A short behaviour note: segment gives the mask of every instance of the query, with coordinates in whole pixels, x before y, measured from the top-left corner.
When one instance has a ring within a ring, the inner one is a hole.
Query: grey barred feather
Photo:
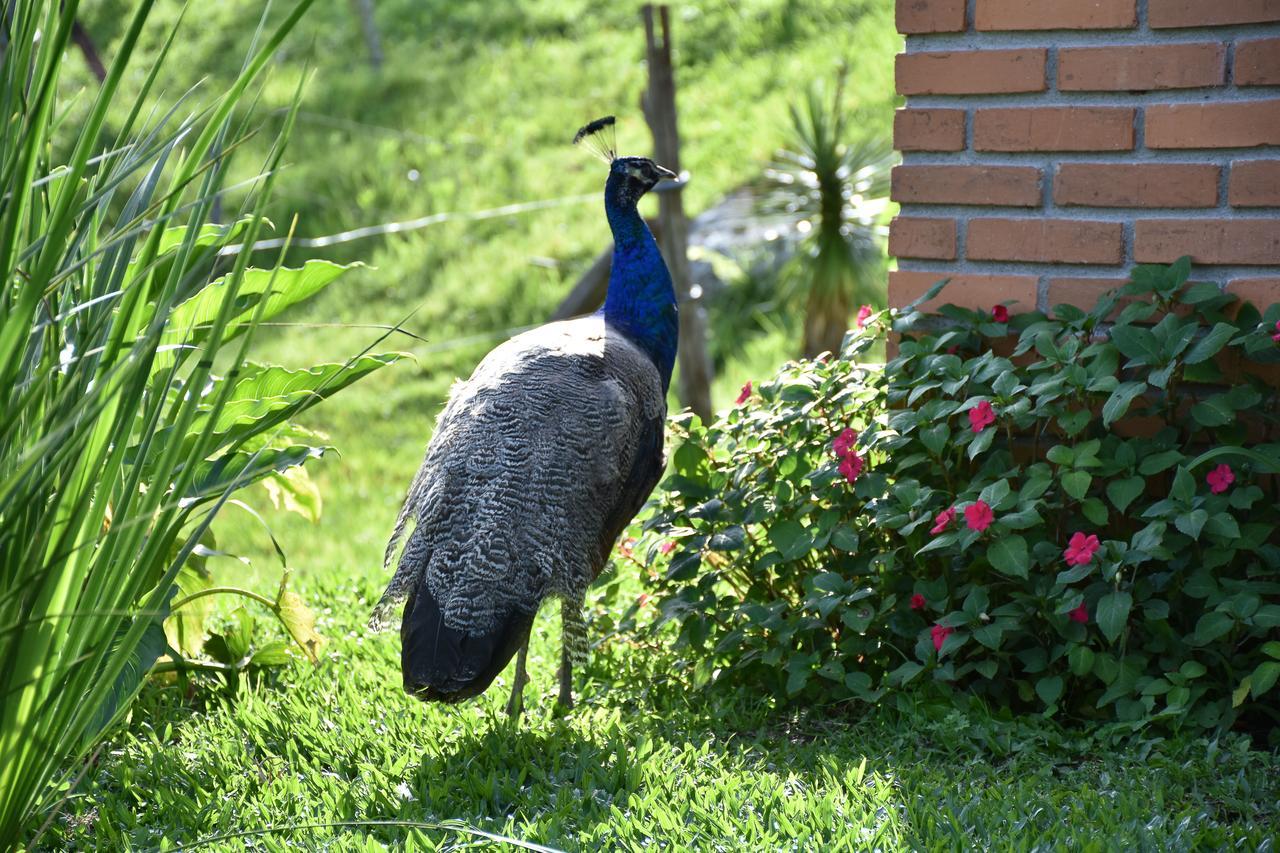
[[[375,629],[395,624],[397,605],[423,587],[434,598],[446,627],[477,635],[494,632],[515,613],[532,616],[544,598],[553,595],[580,602],[589,583],[599,574],[618,534],[643,503],[660,475],[665,396],[660,375],[649,357],[598,315],[544,326],[519,336],[491,351],[467,381],[455,384],[395,526],[385,557],[388,567],[412,519],[413,524],[393,576],[370,621]]]

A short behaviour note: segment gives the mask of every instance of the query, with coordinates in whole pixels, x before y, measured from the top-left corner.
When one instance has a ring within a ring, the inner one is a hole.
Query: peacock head
[[[606,197],[610,203],[624,207],[634,207],[641,197],[663,180],[678,180],[675,173],[643,157],[621,157],[617,156],[614,135],[615,117],[606,116],[581,127],[573,139],[575,144],[582,142],[600,159],[610,165],[610,173],[606,186]]]
[[[642,196],[663,180],[677,180],[676,174],[645,157],[617,157],[610,163],[610,176],[606,186],[606,193],[611,195],[619,202],[630,206],[636,204]]]

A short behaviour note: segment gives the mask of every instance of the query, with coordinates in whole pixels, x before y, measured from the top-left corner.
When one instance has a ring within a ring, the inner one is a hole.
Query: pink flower
[[[1067,564],[1073,566],[1085,565],[1091,562],[1094,555],[1100,548],[1100,542],[1096,535],[1086,535],[1082,532],[1077,532],[1072,535],[1068,546],[1064,551],[1064,557]]]
[[[936,651],[940,651],[947,637],[953,633],[953,629],[949,627],[945,627],[936,623],[930,630],[931,637]]]
[[[1078,607],[1070,611],[1068,615],[1071,620],[1082,624],[1087,623],[1089,618],[1087,607],[1083,602]]]
[[[1207,481],[1213,494],[1219,494],[1226,491],[1233,482],[1235,478],[1232,470],[1228,464],[1220,464],[1207,474]]]
[[[946,353],[954,355],[958,353],[958,346],[952,346],[947,348]]]
[[[862,471],[864,466],[864,460],[855,452],[850,452],[841,462],[839,466],[839,471],[851,485],[855,481]]]
[[[858,438],[858,433],[851,428],[846,428],[834,439],[832,444],[833,450],[838,458],[843,458],[849,454]]]
[[[739,395],[735,401],[735,405],[740,405],[748,400],[752,394],[753,391],[752,382],[748,381],[743,386]]]
[[[997,305],[992,308],[992,316],[995,322],[1000,323],[1007,323],[1009,320],[1009,313],[1007,307],[1003,305]]]
[[[931,529],[931,533],[935,535],[943,532],[955,521],[957,513],[953,506],[941,512],[936,516],[934,525]]]
[[[910,608],[914,610],[920,610],[925,607],[926,603],[924,596],[919,593],[915,593],[910,600]]]
[[[1275,326],[1276,330],[1276,333],[1272,335],[1272,340],[1275,342],[1280,343],[1280,321],[1277,322]]]
[[[968,415],[973,433],[979,433],[987,426],[995,422],[996,418],[992,407],[990,403],[986,401],[981,401],[973,408],[969,410]]]
[[[658,551],[664,555],[670,554],[676,547],[676,542],[673,540],[664,540],[658,547]]]
[[[637,605],[640,607],[644,607],[649,603],[650,597],[647,593],[642,593],[637,600]]]
[[[873,312],[873,310],[870,305],[863,304],[859,309],[856,320],[856,325],[858,329],[865,328],[866,324]]]
[[[986,530],[994,520],[994,515],[990,506],[984,501],[980,499],[973,504],[965,508],[964,512],[967,528],[981,532]]]

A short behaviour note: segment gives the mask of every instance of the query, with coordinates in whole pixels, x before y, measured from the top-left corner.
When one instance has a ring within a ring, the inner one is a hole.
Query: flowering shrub
[[[946,325],[917,313],[877,314],[848,337],[841,357],[786,365],[745,403],[710,425],[676,418],[679,445],[645,531],[659,625],[675,623],[677,645],[698,661],[699,679],[732,681],[797,701],[852,700],[874,702],[907,685],[971,691],[1002,707],[1081,719],[1203,728],[1237,725],[1275,733],[1280,654],[1280,518],[1277,390],[1246,371],[1280,363],[1275,331],[1280,309],[1240,306],[1213,285],[1186,285],[1189,263],[1138,268],[1131,282],[1089,311],[1058,305],[1053,316],[944,308]],[[902,337],[899,356],[882,369],[859,362],[890,319]]]

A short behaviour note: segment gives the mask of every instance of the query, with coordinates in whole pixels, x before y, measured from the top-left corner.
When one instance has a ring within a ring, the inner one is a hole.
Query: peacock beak
[[[677,174],[670,170],[654,163],[654,166],[660,179],[665,180],[678,180]]]

